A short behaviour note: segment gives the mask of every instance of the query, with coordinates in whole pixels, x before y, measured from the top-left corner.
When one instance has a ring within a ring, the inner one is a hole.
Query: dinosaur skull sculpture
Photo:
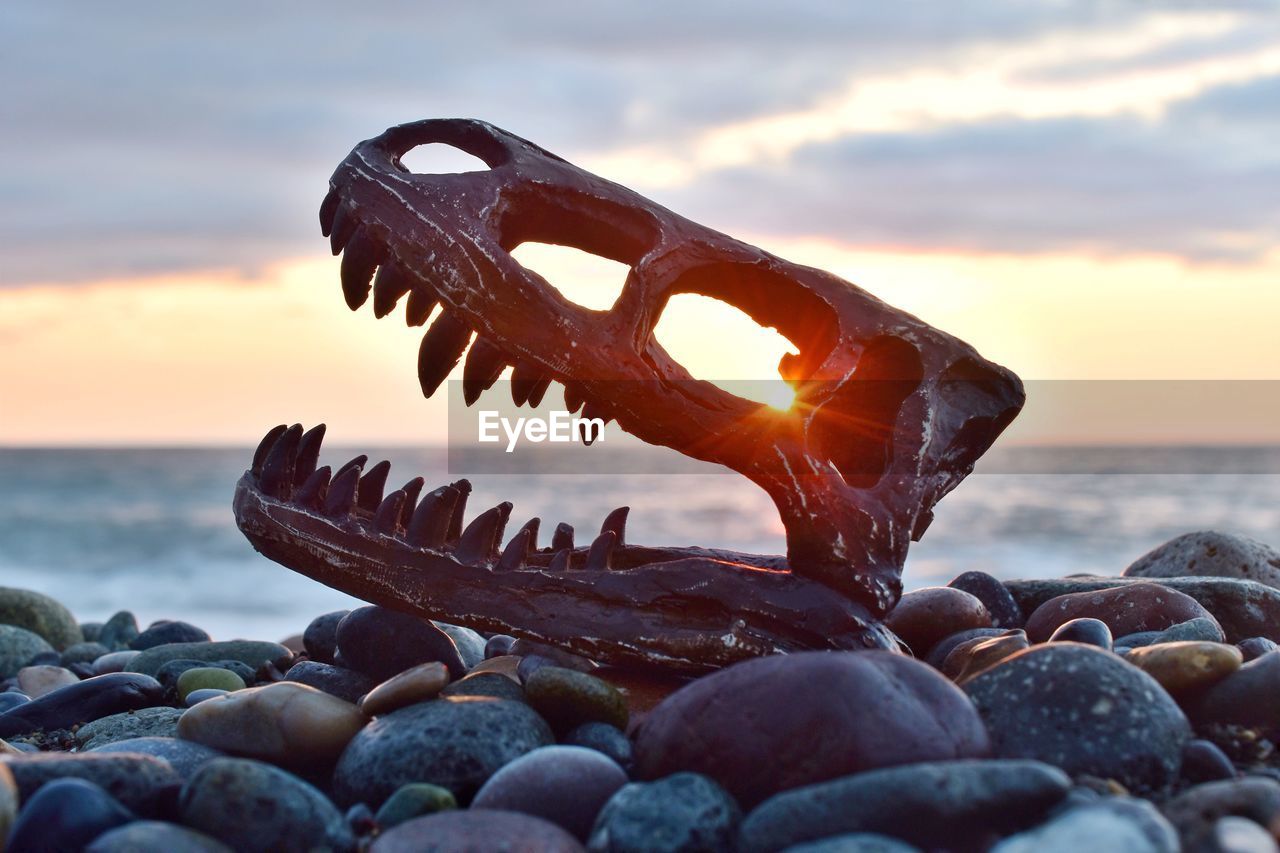
[[[538,548],[536,518],[498,552],[510,504],[488,509],[463,529],[466,481],[435,489],[419,502],[421,479],[385,496],[386,463],[364,472],[362,457],[335,472],[315,466],[323,429],[275,428],[236,490],[237,522],[256,548],[284,565],[370,601],[440,619],[559,645],[598,660],[697,670],[780,650],[890,645],[892,640],[877,621],[897,603],[908,543],[923,534],[935,503],[958,483],[1019,411],[1025,397],[1016,375],[981,358],[971,347],[826,272],[793,264],[695,223],[498,128],[473,120],[429,120],[396,127],[358,145],[336,170],[320,212],[322,230],[340,253],[343,294],[354,311],[372,294],[375,314],[384,316],[405,296],[409,324],[423,324],[438,303],[442,309],[423,337],[417,370],[428,397],[464,356],[463,389],[469,405],[511,364],[515,401],[539,400],[551,381],[563,382],[569,408],[609,419],[644,441],[733,468],[767,490],[788,532],[786,559],[695,548],[643,547],[624,542],[625,509],[611,514],[591,546],[576,548],[562,525],[549,548]],[[778,367],[797,392],[791,411],[781,413],[692,378],[654,339],[653,331],[670,296],[692,292],[722,300],[788,337],[800,349]],[[610,311],[595,311],[578,306],[511,256],[511,250],[527,241],[571,246],[630,266],[624,288]],[[400,162],[409,149],[438,141],[483,159],[489,170],[448,175],[413,175]]]

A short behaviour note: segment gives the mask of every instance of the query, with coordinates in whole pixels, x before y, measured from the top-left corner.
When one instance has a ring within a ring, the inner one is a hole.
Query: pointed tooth
[[[540,518],[534,517],[525,523],[519,532],[529,531],[529,552],[531,553],[537,550],[537,541],[540,525]]]
[[[269,430],[259,444],[255,451],[251,465],[251,473],[255,476],[261,476],[263,464],[274,445],[287,429],[287,425],[279,424]]]
[[[412,278],[394,261],[386,261],[379,267],[373,282],[373,310],[376,318],[381,318],[391,313],[398,301],[412,289]]]
[[[265,494],[283,499],[287,499],[292,491],[294,468],[298,444],[302,434],[301,424],[295,424],[288,428],[272,448],[263,464],[262,471],[259,481],[259,489]]]
[[[581,408],[585,401],[580,386],[574,382],[566,382],[564,385],[564,397],[566,409],[571,413],[575,413]]]
[[[296,490],[292,498],[293,502],[308,509],[319,509],[323,504],[323,499],[327,492],[331,476],[331,470],[329,466],[324,466],[315,470]]]
[[[438,549],[444,544],[459,494],[458,490],[452,486],[445,486],[436,489],[426,495],[416,509],[408,527],[406,538],[412,546]]]
[[[566,523],[562,522],[557,525],[552,535],[551,548],[554,551],[559,551],[563,549],[572,549],[574,546],[574,527]]]
[[[423,477],[415,477],[405,484],[401,489],[406,495],[401,518],[401,526],[407,528],[411,520],[419,496],[424,482]]]
[[[581,416],[583,420],[600,419],[606,427],[611,419],[599,405],[589,401],[584,404]],[[589,446],[601,437],[602,429],[598,431],[594,429],[588,424],[584,424],[582,428],[582,443]]]
[[[301,437],[298,447],[295,465],[294,484],[300,486],[316,469],[319,452],[326,430],[326,425],[322,423],[305,432]]]
[[[488,561],[491,557],[501,532],[502,520],[502,510],[500,506],[495,506],[478,515],[463,531],[454,552],[454,557],[459,563],[470,564]]]
[[[617,534],[610,529],[601,533],[592,543],[588,552],[585,568],[589,570],[607,570],[611,568],[611,558],[617,543]]]
[[[546,571],[555,572],[567,571],[570,567],[571,550],[567,547],[556,552],[548,566]]]
[[[352,468],[362,468],[367,463],[368,459],[367,455],[361,454],[338,468],[334,475],[334,481],[348,470]]]
[[[478,336],[468,351],[463,367],[463,391],[464,401],[468,407],[477,401],[483,391],[489,389],[499,377],[506,364],[505,356],[497,346],[484,338]]]
[[[331,250],[334,256],[339,255],[359,224],[358,220],[346,204],[339,204],[334,215],[330,236]]]
[[[421,326],[425,323],[438,302],[437,298],[424,287],[419,286],[410,291],[406,305],[406,324],[411,327]]]
[[[361,508],[371,512],[376,510],[383,498],[383,494],[391,462],[384,460],[375,464],[360,480],[358,492],[358,504]]]
[[[322,236],[329,237],[331,233],[340,198],[337,188],[331,186],[323,200],[319,210],[319,218]]]
[[[622,506],[615,509],[608,514],[602,524],[601,533],[611,531],[615,533],[617,547],[625,547],[625,527],[629,512],[629,506]]]
[[[511,393],[514,404],[519,407],[529,400],[530,393],[539,378],[537,366],[530,361],[520,361],[515,364],[512,372],[510,384]]]
[[[511,539],[498,560],[497,567],[498,571],[514,571],[525,567],[527,558],[531,550],[532,533],[527,524]]]
[[[450,485],[458,494],[458,498],[454,506],[452,516],[449,523],[447,537],[449,542],[455,541],[460,537],[463,526],[464,516],[467,500],[472,490],[472,484],[466,479],[460,479]]]
[[[357,466],[346,468],[333,477],[324,501],[323,511],[325,515],[336,518],[348,516],[355,502],[360,477],[361,467]]]
[[[373,526],[375,530],[391,535],[396,535],[400,528],[400,521],[407,494],[400,490],[396,490],[387,495],[378,506],[374,514]]]
[[[530,389],[528,396],[528,402],[531,407],[536,407],[540,405],[552,381],[551,375],[543,375],[534,382]]]
[[[433,323],[423,337],[419,351],[418,370],[419,381],[424,397],[430,398],[457,364],[466,348],[472,330],[453,312],[443,312]]]
[[[359,227],[347,243],[341,260],[341,278],[344,297],[349,308],[355,311],[367,301],[374,272],[383,253],[382,248],[368,233],[365,228]]]

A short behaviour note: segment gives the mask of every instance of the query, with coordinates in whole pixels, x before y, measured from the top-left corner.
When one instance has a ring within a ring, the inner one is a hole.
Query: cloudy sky
[[[70,3],[12,0],[0,6],[0,241],[0,442],[248,442],[277,420],[329,420],[353,440],[432,438],[440,404],[418,398],[412,364],[419,332],[346,312],[314,214],[329,174],[354,143],[394,124],[431,116],[473,116],[491,121],[706,224],[842,276],[964,338],[1029,379],[1280,379],[1280,2],[942,2],[642,3]],[[672,347],[706,378],[756,377],[778,358],[763,337],[755,359],[707,339],[707,305],[692,305],[668,330]],[[527,260],[567,291],[616,288],[610,271],[553,252]]]

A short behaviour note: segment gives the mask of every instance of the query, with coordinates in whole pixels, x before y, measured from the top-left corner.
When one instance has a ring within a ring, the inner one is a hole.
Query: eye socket
[[[398,162],[406,170],[414,174],[429,175],[445,175],[487,171],[491,168],[480,158],[450,144],[434,142],[415,146],[400,156]]]
[[[606,311],[613,306],[620,295],[631,268],[625,264],[569,246],[529,241],[513,248],[510,253],[521,266],[539,275],[568,300],[589,310]]]

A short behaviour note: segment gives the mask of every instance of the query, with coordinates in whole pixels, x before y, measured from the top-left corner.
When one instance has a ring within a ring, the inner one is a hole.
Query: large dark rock
[[[50,782],[23,802],[24,807],[7,840],[7,849],[13,852],[56,853],[81,850],[104,832],[134,820],[134,815],[99,786],[83,779],[68,778]]]
[[[536,749],[503,766],[480,788],[471,804],[472,808],[514,811],[539,817],[556,824],[584,842],[601,809],[617,790],[628,782],[626,774],[615,762],[596,751],[581,747],[554,745]]]
[[[381,682],[407,669],[426,662],[439,661],[448,666],[452,679],[458,679],[467,674],[459,653],[450,636],[428,620],[378,606],[365,606],[352,611],[339,622],[336,633],[338,662],[343,666],[360,671]]]
[[[532,750],[553,743],[552,733],[546,722],[524,703],[481,697],[445,697],[409,706],[382,716],[365,726],[349,743],[335,768],[333,786],[335,799],[346,807],[362,801],[376,810],[399,786],[412,782],[426,782],[449,789],[460,802],[467,803],[483,783],[501,767]]]
[[[217,758],[203,765],[183,787],[179,805],[182,823],[219,840],[238,851],[275,851],[348,850],[354,848],[354,840],[343,816],[321,792],[298,777],[271,765],[249,759]]]
[[[39,731],[65,729],[110,715],[157,705],[163,701],[163,688],[154,678],[134,673],[115,673],[95,677],[60,688],[10,710],[0,715],[0,738]]]
[[[311,660],[322,663],[332,663],[337,649],[337,627],[350,610],[340,610],[318,616],[309,623],[303,634],[304,647]]]
[[[1255,581],[1210,577],[1161,578],[1160,585],[1186,594],[1197,600],[1220,624],[1228,642],[1237,643],[1252,637],[1262,637],[1280,642],[1280,591]],[[1081,577],[1039,580],[1010,580],[1005,584],[1025,612],[1031,612],[1048,600],[1059,595],[1108,589],[1123,585],[1148,582],[1134,578],[1095,577]]]
[[[961,574],[951,581],[947,586],[967,592],[981,601],[990,616],[993,627],[1009,629],[1022,628],[1026,618],[1011,594],[1001,581],[990,574],[980,571],[969,571]]]
[[[680,853],[684,851],[704,851],[708,853],[727,853],[734,850],[741,812],[736,802],[722,787],[707,777],[693,773],[677,773],[654,782],[629,784],[618,790],[602,809],[591,832],[588,848],[593,853]]]
[[[177,643],[202,643],[210,641],[210,637],[204,630],[185,622],[165,620],[152,625],[137,635],[129,644],[130,649],[141,651],[161,645]]]
[[[1191,737],[1190,725],[1180,708],[1154,679],[1110,653],[1085,644],[1055,643],[1033,647],[1010,657],[968,681],[964,687],[987,726],[996,755],[1005,758],[1029,758],[1053,764],[1073,775],[1085,774],[1116,780],[1130,789],[1144,791],[1164,789],[1177,778],[1184,746]]]
[[[57,659],[57,654],[49,643],[36,633],[16,626],[0,624],[0,678],[11,678],[38,657],[52,655]]]
[[[910,658],[881,651],[812,652],[762,658],[740,663],[695,681],[668,697],[637,728],[635,748],[637,774],[650,780],[683,770],[698,772],[717,780],[746,808],[780,791],[879,767],[923,761],[983,757],[991,750],[986,731],[963,693],[931,667]]]
[[[1066,796],[1072,781],[1063,771],[1037,761],[987,761],[932,762],[880,769],[784,792],[765,801],[748,815],[741,827],[740,848],[745,853],[766,853],[804,842],[847,833],[883,833],[927,847],[964,848],[977,845],[990,834],[1008,832],[1032,825]]]
[[[1242,535],[1209,530],[1184,534],[1162,544],[1138,559],[1123,572],[1126,577],[1147,578],[1196,577],[1226,577],[1260,582],[1274,588],[1280,588],[1280,552],[1266,544]]]
[[[102,788],[118,801],[139,814],[154,815],[162,810],[164,798],[181,784],[181,779],[167,762],[150,755],[127,754],[44,752],[5,757],[5,761],[12,774],[24,801],[44,785],[58,779],[74,778],[87,780]]]
[[[525,814],[485,809],[444,812],[413,819],[402,823],[378,837],[369,849],[369,853],[495,853],[582,853],[583,847],[572,835],[550,822]]]
[[[315,661],[299,661],[285,673],[285,679],[310,686],[354,704],[380,682],[361,672]]]
[[[982,602],[974,596],[958,588],[946,587],[928,587],[905,593],[887,617],[885,625],[919,657],[924,657],[933,646],[947,636],[964,630],[992,627],[992,620]]]
[[[1246,664],[1215,684],[1189,706],[1189,713],[1198,726],[1213,724],[1227,724],[1259,729],[1272,739],[1280,737],[1280,670],[1280,649],[1264,655]]]
[[[1036,609],[1027,619],[1026,628],[1029,639],[1034,643],[1047,641],[1057,628],[1076,618],[1095,618],[1106,624],[1114,637],[1146,631],[1158,631],[1191,619],[1212,617],[1193,597],[1153,583],[1139,583],[1090,592],[1068,594],[1049,600]]]
[[[552,727],[556,733],[562,735],[586,722],[603,722],[625,730],[628,724],[629,714],[626,701],[620,692],[607,682],[588,674],[556,666],[543,666],[534,671],[525,682],[523,688],[526,700]]]
[[[1163,811],[1181,837],[1184,849],[1190,851],[1217,850],[1209,843],[1217,823],[1223,816],[1237,816],[1247,818],[1263,826],[1280,828],[1280,784],[1274,780],[1255,776],[1211,782],[1194,786],[1184,791],[1164,804]]]
[[[34,591],[16,588],[0,587],[0,624],[14,626],[33,632],[45,640],[56,650],[60,651],[85,639],[76,620],[65,606],[51,597]]]

